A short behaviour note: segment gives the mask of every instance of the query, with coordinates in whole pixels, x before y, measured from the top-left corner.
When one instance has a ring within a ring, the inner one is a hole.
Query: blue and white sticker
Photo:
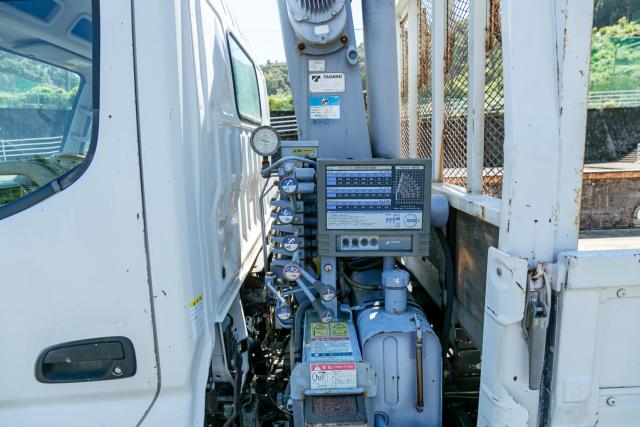
[[[293,222],[294,218],[294,212],[291,208],[285,207],[282,208],[277,211],[277,218],[280,224],[290,224]]]
[[[333,120],[340,119],[340,96],[311,96],[309,99],[309,104],[310,118],[314,120]]]
[[[292,195],[296,193],[298,189],[298,183],[294,178],[290,177],[283,179],[280,184],[280,190],[284,193],[288,195]]]
[[[302,273],[301,272],[301,268],[298,264],[292,263],[288,263],[283,269],[283,275],[286,280],[294,282],[300,278]]]
[[[284,249],[291,253],[297,251],[299,248],[299,241],[297,237],[295,236],[285,236],[283,240],[283,245]]]

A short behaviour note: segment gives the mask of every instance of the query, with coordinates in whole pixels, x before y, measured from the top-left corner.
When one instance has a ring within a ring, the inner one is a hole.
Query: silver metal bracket
[[[529,359],[529,389],[534,390],[539,390],[541,385],[546,349],[547,330],[549,325],[549,318],[551,302],[551,281],[553,276],[551,272],[551,264],[540,263],[528,272],[525,299],[524,315],[521,322],[523,337],[527,344]]]

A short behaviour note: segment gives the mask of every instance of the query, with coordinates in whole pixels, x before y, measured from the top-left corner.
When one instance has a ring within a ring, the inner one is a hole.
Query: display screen
[[[421,230],[423,226],[425,165],[326,165],[326,224],[328,230]]]

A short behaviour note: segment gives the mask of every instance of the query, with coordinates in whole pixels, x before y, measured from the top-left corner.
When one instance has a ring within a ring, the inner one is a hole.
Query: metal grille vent
[[[317,14],[324,13],[332,9],[337,2],[337,0],[299,0],[301,8],[310,14]]]

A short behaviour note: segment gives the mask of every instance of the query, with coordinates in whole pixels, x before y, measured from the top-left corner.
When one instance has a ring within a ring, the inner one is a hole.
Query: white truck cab
[[[64,426],[203,425],[205,388],[216,346],[216,325],[230,313],[241,316],[237,295],[241,283],[260,250],[258,204],[260,158],[251,152],[247,138],[254,127],[270,122],[264,80],[241,33],[222,0],[157,2],[152,0],[45,0],[0,2],[0,92],[13,116],[2,123],[14,123],[13,128],[0,129],[0,242],[1,297],[0,302],[0,426]]]

